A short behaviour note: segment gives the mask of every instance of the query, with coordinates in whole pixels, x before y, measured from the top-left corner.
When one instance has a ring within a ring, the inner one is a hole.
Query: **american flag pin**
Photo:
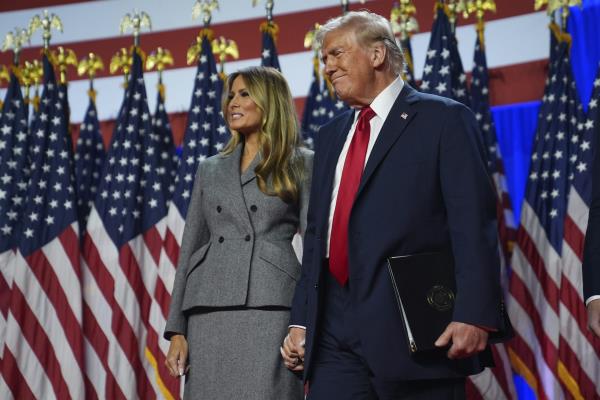
[[[406,120],[408,116],[408,114],[406,113],[402,113],[401,116],[401,118]]]

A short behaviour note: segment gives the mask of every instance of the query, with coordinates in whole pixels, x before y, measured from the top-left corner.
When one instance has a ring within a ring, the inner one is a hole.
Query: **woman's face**
[[[257,106],[250,96],[242,76],[237,76],[233,82],[229,94],[229,100],[227,112],[227,118],[230,129],[234,130],[246,136],[258,132],[261,126],[262,120],[262,112]]]

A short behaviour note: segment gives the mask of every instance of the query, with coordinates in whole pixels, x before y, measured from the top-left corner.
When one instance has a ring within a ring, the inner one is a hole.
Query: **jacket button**
[[[224,241],[224,237],[220,236],[222,237],[219,237],[218,241],[220,242],[218,243],[223,243]]]
[[[318,289],[318,284],[315,284],[314,287],[316,289]]]
[[[250,235],[246,235],[245,237],[245,241],[250,241],[251,240],[251,236]]]
[[[256,212],[257,211],[257,207],[256,205],[252,205],[250,208],[250,209],[252,212]]]
[[[221,206],[217,206],[216,210],[217,210],[218,213],[221,213],[222,209]]]

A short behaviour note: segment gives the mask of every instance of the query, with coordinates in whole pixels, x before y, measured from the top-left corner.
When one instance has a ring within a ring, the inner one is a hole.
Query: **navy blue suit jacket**
[[[386,379],[425,379],[462,376],[480,371],[485,366],[479,356],[457,361],[450,360],[444,355],[426,359],[416,359],[409,356],[405,335],[387,269],[387,257],[450,249],[454,253],[457,290],[454,320],[504,330],[502,314],[495,202],[495,193],[482,158],[482,146],[476,121],[471,111],[461,104],[451,100],[418,92],[405,84],[384,124],[367,162],[350,217],[348,237],[349,243],[349,285],[352,304],[356,312],[357,328],[368,366],[378,377]],[[302,274],[295,293],[291,315],[291,324],[306,326],[305,378],[310,379],[311,360],[318,331],[319,312],[323,307],[323,279],[331,195],[336,163],[353,120],[353,112],[347,112],[320,129],[315,146],[313,179],[304,244]]]
[[[598,147],[600,144],[600,128],[596,127],[596,134],[594,146],[595,152],[592,170],[592,200],[590,210],[584,250],[583,271],[583,278],[584,300],[586,300],[591,296],[596,295],[600,295],[600,150]]]

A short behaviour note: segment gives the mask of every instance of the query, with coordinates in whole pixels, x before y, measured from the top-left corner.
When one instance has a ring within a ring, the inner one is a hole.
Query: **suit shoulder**
[[[218,153],[203,160],[199,162],[197,170],[197,175],[201,175],[205,178],[213,173],[218,170],[227,156],[220,153]]]
[[[330,128],[338,125],[347,122],[347,120],[354,112],[353,108],[349,110],[339,114],[334,117],[329,121],[322,125],[320,131],[329,129]]]
[[[305,163],[312,163],[312,161],[314,157],[314,151],[311,150],[305,147],[299,147],[297,151],[298,156],[302,158]]]
[[[418,104],[420,107],[424,107],[431,110],[440,111],[440,112],[445,110],[450,111],[467,112],[471,112],[469,108],[463,104],[455,100],[445,97],[440,96],[433,94],[419,92],[415,92],[414,98],[418,100]]]

